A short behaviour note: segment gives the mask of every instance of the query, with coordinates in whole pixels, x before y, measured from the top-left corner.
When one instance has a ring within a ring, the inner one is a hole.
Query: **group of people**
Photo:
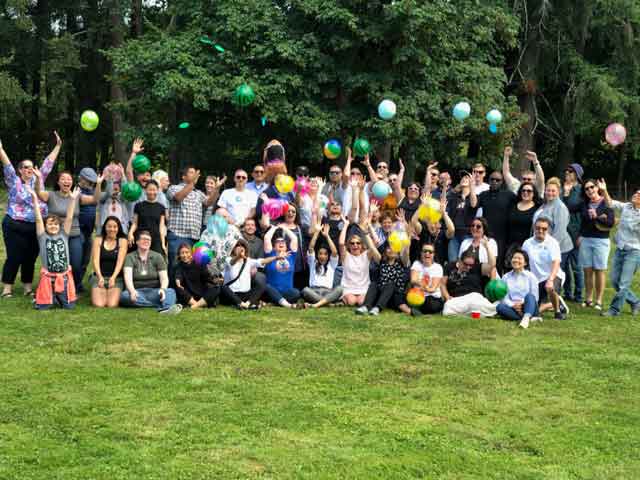
[[[518,180],[510,172],[511,148],[505,148],[502,169],[491,171],[479,163],[454,182],[454,172],[440,171],[436,162],[427,166],[424,182],[405,182],[402,160],[398,172],[391,172],[387,162],[371,163],[369,156],[354,159],[346,148],[346,165],[330,164],[327,180],[311,176],[307,166],[296,167],[297,192],[280,189],[276,178],[287,173],[285,148],[275,139],[264,148],[262,161],[249,174],[241,168],[234,171],[232,187],[224,189],[226,177],[207,176],[199,191],[200,170],[189,164],[182,169],[180,182],[172,185],[166,171],[134,171],[133,160],[144,151],[144,141],[135,138],[127,166],[111,162],[100,175],[90,168],[81,169],[77,185],[71,172],[58,171],[54,190],[46,189],[46,179],[54,170],[62,142],[56,132],[56,145],[39,168],[30,159],[23,160],[14,168],[0,142],[0,158],[8,191],[8,208],[2,225],[7,257],[2,273],[3,298],[12,297],[19,269],[25,295],[34,295],[35,308],[72,307],[84,288],[83,281],[90,262],[93,271],[88,279],[92,304],[97,307],[152,307],[163,313],[179,313],[184,306],[193,309],[230,305],[240,309],[258,309],[267,303],[287,308],[316,308],[339,305],[351,306],[357,314],[377,315],[386,308],[412,315],[429,314],[462,315],[474,312],[517,321],[524,328],[550,310],[556,319],[565,319],[569,313],[568,300],[601,311],[604,316],[618,316],[627,302],[633,314],[640,312],[640,301],[630,287],[640,260],[640,189],[627,204],[610,198],[605,181],[586,178],[581,164],[567,166],[563,178],[546,178],[535,152],[526,152],[533,169],[523,170]],[[225,223],[226,238],[212,253],[218,259],[207,266],[193,257],[193,246],[198,242],[212,244],[212,218]],[[620,212],[610,279],[617,293],[607,309],[602,309],[612,228],[616,225],[615,210]],[[485,284],[498,277],[508,285],[506,298],[493,303],[484,296]],[[142,195],[136,201],[126,200],[120,187],[134,181],[142,187]],[[437,220],[426,219],[420,206],[432,206],[439,201]],[[374,196],[374,183],[388,183],[390,193],[384,199]],[[400,231],[410,239],[400,250],[389,238]],[[418,288],[424,301],[409,303],[406,291]],[[42,262],[37,290],[32,288],[37,255]],[[281,208],[270,208],[275,200]]]

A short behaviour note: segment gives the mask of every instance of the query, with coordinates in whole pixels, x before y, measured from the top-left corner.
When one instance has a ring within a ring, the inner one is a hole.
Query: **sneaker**
[[[367,307],[365,306],[361,306],[355,310],[355,313],[358,315],[366,315],[369,313]]]
[[[604,317],[615,317],[620,315],[620,313],[610,310],[606,310],[608,311],[602,311],[600,315]]]
[[[569,308],[566,303],[563,297],[559,295],[558,297],[560,306],[560,312],[564,313],[566,317],[570,312]]]
[[[518,326],[526,330],[529,326],[530,318],[529,316],[524,316],[520,322]]]
[[[419,309],[415,308],[411,308],[411,315],[414,316],[421,316],[422,314],[422,313]]]
[[[599,303],[595,303],[594,308],[595,310],[602,311],[602,304]]]
[[[380,311],[381,310],[377,307],[373,307],[369,312],[369,314],[375,316],[379,315]]]
[[[182,310],[183,308],[181,304],[175,304],[171,306],[160,310],[159,311],[160,314],[175,315],[179,314]]]
[[[531,317],[530,322],[533,323],[538,322],[542,323],[543,321],[543,317],[539,316],[533,316],[535,317]]]
[[[640,303],[636,303],[638,304],[633,305],[631,310],[631,314],[634,316],[640,314]]]
[[[555,312],[554,318],[557,320],[566,320],[567,317],[565,313],[561,311],[557,311],[559,312]]]

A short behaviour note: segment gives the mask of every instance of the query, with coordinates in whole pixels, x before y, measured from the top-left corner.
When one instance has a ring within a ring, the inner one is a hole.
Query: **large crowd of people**
[[[526,154],[533,170],[521,171],[518,179],[510,172],[511,147],[505,148],[502,169],[493,171],[478,163],[467,171],[440,171],[437,163],[428,164],[423,182],[406,181],[403,161],[395,173],[385,161],[373,164],[368,155],[354,159],[347,147],[345,165],[330,164],[327,179],[310,176],[309,167],[299,165],[293,177],[306,186],[293,192],[277,187],[276,177],[287,173],[285,149],[279,141],[270,141],[262,152],[263,160],[250,172],[237,168],[227,189],[225,177],[206,176],[200,191],[201,172],[195,165],[184,166],[178,183],[172,184],[166,171],[134,171],[133,160],[144,151],[143,139],[134,139],[127,166],[112,162],[99,173],[83,167],[76,182],[72,173],[55,168],[62,142],[56,132],[56,145],[38,168],[30,158],[13,165],[0,143],[0,155],[9,201],[2,225],[7,257],[2,272],[2,299],[16,295],[14,284],[20,270],[24,295],[32,295],[36,309],[73,308],[87,281],[94,307],[151,307],[164,314],[223,305],[254,311],[270,304],[284,308],[316,308],[343,305],[362,315],[376,315],[388,308],[410,315],[426,314],[499,316],[526,328],[549,311],[558,321],[568,318],[570,301],[600,311],[603,316],[619,316],[627,302],[633,315],[640,313],[640,300],[630,288],[640,261],[640,189],[626,203],[610,199],[605,182],[587,177],[581,164],[569,164],[562,178],[547,178],[534,151]],[[611,231],[617,225],[610,279],[616,293],[609,307],[603,306]],[[498,277],[508,286],[506,297],[492,303],[485,295],[485,285]],[[215,261],[204,263],[194,256],[196,242],[212,245]],[[120,187],[137,181],[143,192],[136,201],[127,201]],[[439,204],[437,220],[433,221],[421,214],[421,205],[432,207]],[[392,239],[394,232],[403,232],[409,239],[399,251]],[[388,183],[388,196],[374,195],[373,184]],[[408,302],[407,290],[418,289],[425,301]],[[32,288],[38,254],[41,266],[37,288]],[[57,176],[52,190],[45,186],[51,173]],[[282,208],[270,208],[275,200]]]

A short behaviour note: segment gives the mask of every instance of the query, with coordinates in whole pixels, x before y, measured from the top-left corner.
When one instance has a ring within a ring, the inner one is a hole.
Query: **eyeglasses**
[[[26,165],[22,165],[21,168],[26,169],[32,169],[35,167],[32,165],[28,165],[28,164]]]
[[[357,241],[353,241],[348,243],[351,245],[361,245],[361,242]]]
[[[378,165],[377,168],[379,170],[388,170],[389,168],[388,166],[384,165]]]
[[[481,224],[472,224],[471,228],[478,229],[482,229],[483,227],[483,225]]]
[[[245,180],[249,177],[245,176],[235,176],[235,179],[245,179]]]
[[[340,175],[341,173],[341,171],[334,171],[336,170],[328,172],[331,174],[329,175]]]
[[[266,172],[263,170],[254,170],[253,173],[256,174],[263,174]]]
[[[151,241],[151,238],[146,236],[142,237],[139,237],[139,241]]]
[[[586,191],[587,190],[591,190],[597,188],[593,185],[588,185],[584,187]]]
[[[502,180],[501,178],[491,177],[490,179],[490,183],[491,182],[499,183],[503,181]]]
[[[545,227],[535,226],[535,230],[538,231],[547,231],[548,229],[548,227]]]
[[[522,189],[522,193],[524,194],[525,193],[530,193],[532,194],[534,192],[533,189]]]
[[[431,171],[430,176],[434,177],[438,177],[439,175],[439,173],[437,172],[432,172]]]
[[[485,170],[475,170],[474,168],[473,173],[476,174],[484,174],[485,172]]]
[[[434,250],[432,249],[423,249],[422,252],[424,254],[428,254],[426,253],[433,254],[434,252]]]

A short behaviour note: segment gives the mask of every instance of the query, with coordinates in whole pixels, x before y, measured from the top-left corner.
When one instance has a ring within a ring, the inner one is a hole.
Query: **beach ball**
[[[622,124],[618,123],[612,123],[606,128],[605,133],[605,137],[607,142],[614,147],[619,145],[623,143],[626,139],[626,129]]]
[[[131,202],[137,201],[141,197],[142,193],[142,187],[136,182],[124,182],[121,186],[121,195],[124,200]]]
[[[371,191],[374,197],[379,200],[384,200],[391,192],[391,188],[387,182],[383,181],[376,181],[371,188]]]
[[[203,246],[199,247],[192,252],[193,261],[200,266],[205,266],[209,264],[214,256],[212,249],[208,246]]]
[[[426,221],[433,224],[438,222],[441,220],[443,212],[441,212],[441,207],[440,202],[433,198],[429,198],[425,204],[420,205],[418,212],[418,216],[421,221]]]
[[[492,109],[494,110],[489,111],[486,116],[486,120],[491,124],[497,125],[497,124],[501,123],[502,119],[502,115],[500,111],[496,109]]]
[[[390,247],[394,252],[399,253],[406,247],[410,244],[410,239],[406,232],[401,230],[394,230],[389,236],[387,241],[388,241]]]
[[[406,298],[408,305],[412,307],[419,307],[423,305],[425,301],[425,295],[422,289],[417,287],[413,287],[407,291]]]
[[[201,241],[197,241],[192,247],[192,253],[196,251],[196,249],[200,248],[201,247],[209,247],[209,245],[207,242]]]
[[[370,144],[367,140],[362,138],[359,138],[355,140],[354,145],[354,152],[356,156],[363,157],[369,153],[371,148]]]
[[[378,113],[380,117],[384,120],[391,120],[396,114],[396,105],[392,100],[385,99],[379,104],[378,109]]]
[[[99,124],[99,117],[95,111],[87,110],[82,113],[81,118],[81,126],[85,131],[90,132],[95,131]]]
[[[148,172],[151,168],[151,163],[148,157],[145,156],[145,155],[137,154],[132,163],[132,165],[134,170],[136,174]]]
[[[494,302],[502,300],[506,296],[508,292],[508,286],[503,280],[499,279],[493,279],[488,282],[485,288],[485,296],[490,302]]]
[[[234,94],[234,101],[239,105],[243,107],[251,105],[255,99],[255,94],[251,86],[245,83],[237,87]]]
[[[284,174],[280,174],[276,176],[275,183],[276,188],[280,194],[284,194],[288,193],[292,191],[294,187],[294,181],[292,177]]]
[[[337,140],[333,139],[326,142],[323,148],[323,152],[325,157],[329,159],[334,160],[341,156],[341,143]]]
[[[459,102],[454,106],[453,111],[453,115],[456,120],[462,121],[466,119],[470,116],[471,111],[471,107],[469,103],[465,102]]]
[[[498,128],[496,124],[491,123],[488,128],[489,132],[493,134],[497,134],[498,132]]]

